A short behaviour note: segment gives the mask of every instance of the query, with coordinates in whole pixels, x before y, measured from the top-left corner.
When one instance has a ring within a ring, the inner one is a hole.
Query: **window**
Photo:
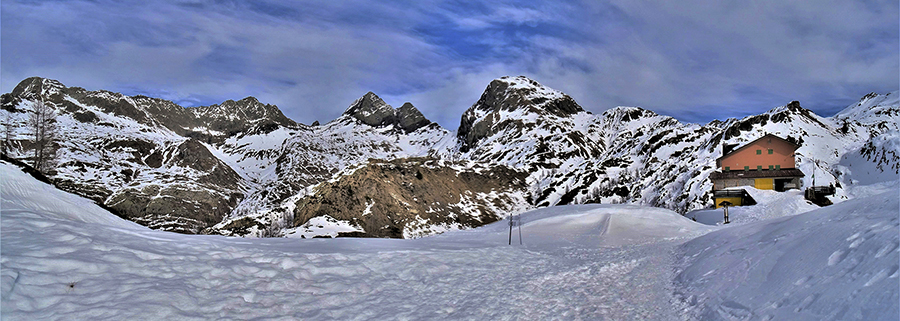
[[[724,171],[727,172],[731,171],[730,170],[730,167],[726,166],[725,168],[724,166]]]
[[[774,165],[769,165],[768,168],[769,170],[773,170],[774,169]]]
[[[757,168],[757,170],[762,170],[762,166],[760,165],[758,165]]]
[[[768,154],[771,154],[769,155],[773,154],[773,149],[768,149]]]
[[[775,165],[775,169],[778,170],[782,169],[781,168],[780,165]]]
[[[759,155],[761,155],[761,150],[756,150],[756,154]]]
[[[749,171],[749,166],[744,166],[744,171]]]

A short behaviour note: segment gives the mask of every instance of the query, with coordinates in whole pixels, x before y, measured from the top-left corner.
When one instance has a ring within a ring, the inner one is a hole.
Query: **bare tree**
[[[5,155],[9,155],[9,148],[11,144],[11,137],[14,125],[12,118],[12,110],[7,111],[6,115],[4,118],[4,138],[2,144],[0,147],[0,152]]]
[[[40,100],[34,104],[34,110],[28,121],[28,126],[33,135],[33,151],[34,149],[33,167],[44,174],[50,167],[55,155],[53,155],[53,144],[56,138],[56,116],[54,108]]]

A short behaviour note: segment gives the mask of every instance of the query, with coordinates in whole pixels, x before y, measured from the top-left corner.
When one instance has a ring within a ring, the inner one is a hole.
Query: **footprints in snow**
[[[845,240],[850,243],[847,250],[840,249],[836,250],[829,256],[827,264],[829,266],[837,265],[847,257],[849,253],[854,252],[865,242],[871,239],[878,234],[887,232],[895,234],[898,224],[885,224],[881,221],[867,228],[864,232],[856,232]],[[874,254],[874,258],[880,258],[889,253],[897,250],[900,245],[900,241],[894,239],[882,245]]]

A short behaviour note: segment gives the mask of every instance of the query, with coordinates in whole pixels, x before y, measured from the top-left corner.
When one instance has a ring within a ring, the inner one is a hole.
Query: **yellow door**
[[[774,179],[769,178],[769,179],[762,178],[760,179],[755,179],[755,188],[762,190],[773,190],[774,188]]]

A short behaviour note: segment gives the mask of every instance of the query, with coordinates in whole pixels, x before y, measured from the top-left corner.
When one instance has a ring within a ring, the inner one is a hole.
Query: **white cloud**
[[[171,100],[211,103],[253,95],[262,101],[279,105],[289,117],[302,122],[327,121],[336,117],[355,99],[371,89],[395,106],[411,100],[429,118],[455,130],[462,112],[476,101],[489,81],[500,76],[524,74],[573,96],[584,108],[597,112],[619,105],[637,105],[665,114],[695,118],[699,106],[717,106],[715,115],[704,113],[702,117],[739,116],[762,111],[798,98],[807,107],[823,101],[853,100],[869,91],[886,91],[898,89],[898,7],[888,1],[810,3],[806,2],[731,2],[707,1],[647,2],[615,1],[563,5],[539,2],[521,6],[510,3],[482,3],[477,10],[437,1],[410,4],[361,2],[207,3],[203,1],[184,6],[162,3],[110,3],[74,2],[27,4],[5,0],[2,4],[2,90],[6,92],[27,76],[45,76],[90,89],[133,90],[154,93]],[[429,38],[428,33],[440,33],[449,44]],[[452,22],[450,26],[435,24],[441,19]],[[271,5],[259,10],[250,5]]]

